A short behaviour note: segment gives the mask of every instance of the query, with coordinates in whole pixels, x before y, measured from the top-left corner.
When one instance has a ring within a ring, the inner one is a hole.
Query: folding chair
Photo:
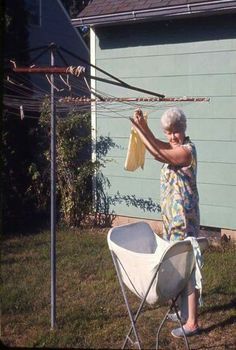
[[[169,314],[172,310],[178,315],[178,307],[176,302],[179,296],[186,286],[189,280],[195,266],[195,258],[191,242],[187,240],[174,243],[167,242],[154,233],[150,226],[144,222],[139,222],[131,224],[123,225],[110,229],[107,238],[108,244],[116,271],[131,323],[131,326],[123,344],[122,349],[124,349],[128,341],[133,345],[137,345],[141,350],[141,341],[137,330],[136,323],[146,301],[150,305],[157,303],[161,305],[170,300],[170,305],[157,331],[156,348],[159,349],[159,335],[162,327]],[[126,291],[125,286],[140,298],[141,302],[137,311],[132,313],[129,303]],[[189,349],[187,338],[184,333],[185,347]],[[206,240],[202,239],[201,244],[204,248],[206,245]],[[178,320],[184,332],[183,325],[179,316]],[[135,340],[130,339],[132,331]]]

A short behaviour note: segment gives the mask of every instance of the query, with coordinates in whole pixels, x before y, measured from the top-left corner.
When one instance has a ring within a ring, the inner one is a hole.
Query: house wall
[[[153,23],[143,23],[118,26],[107,28],[96,28],[94,62],[100,67],[129,83],[143,88],[163,93],[167,96],[201,96],[210,97],[210,102],[196,103],[183,103],[179,105],[185,112],[188,118],[188,126],[187,133],[196,145],[198,153],[198,186],[200,198],[201,225],[205,226],[236,229],[236,92],[236,15],[223,15],[216,17],[208,17],[176,20]],[[148,219],[161,219],[158,211],[142,210],[154,208],[153,203],[159,203],[160,192],[159,185],[160,164],[147,153],[144,168],[131,172],[124,171],[124,167],[131,125],[128,119],[135,107],[116,105],[112,106],[106,105],[107,110],[97,107],[96,129],[97,139],[101,136],[109,136],[117,146],[110,148],[107,154],[108,162],[103,172],[110,182],[110,186],[107,190],[107,196],[113,197],[118,194],[120,201],[110,205],[110,211],[114,211],[117,215]],[[157,136],[163,138],[163,134],[160,127],[160,117],[165,109],[170,106],[166,103],[157,103],[152,111],[149,110],[148,124]],[[95,85],[97,89],[114,96],[143,96],[143,94],[96,81]],[[104,76],[97,72],[97,76]]]

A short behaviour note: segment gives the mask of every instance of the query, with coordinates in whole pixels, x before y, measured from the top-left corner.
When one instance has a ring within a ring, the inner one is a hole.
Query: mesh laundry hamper
[[[138,348],[141,349],[141,344],[136,326],[136,322],[145,302],[149,304],[162,304],[167,301],[171,301],[171,305],[161,325],[162,326],[169,312],[173,309],[177,312],[176,300],[187,284],[195,266],[195,258],[191,242],[187,240],[171,243],[164,240],[154,233],[150,226],[144,222],[132,223],[134,224],[123,225],[110,229],[107,238],[108,244],[113,260],[131,323],[131,327],[126,337],[122,348],[125,347],[128,341],[135,343],[131,340],[130,336],[133,331]],[[125,286],[140,298],[141,302],[139,308],[135,314],[132,313],[126,293]],[[185,336],[185,345],[189,349],[187,339]],[[160,329],[158,329],[157,346]],[[181,319],[179,321],[182,327]]]

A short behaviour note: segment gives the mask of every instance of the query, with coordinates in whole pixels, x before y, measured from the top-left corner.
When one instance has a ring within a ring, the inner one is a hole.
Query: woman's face
[[[185,136],[185,132],[179,130],[174,128],[171,129],[165,130],[164,131],[166,138],[167,136],[168,141],[172,148],[174,148],[183,144],[184,142]]]

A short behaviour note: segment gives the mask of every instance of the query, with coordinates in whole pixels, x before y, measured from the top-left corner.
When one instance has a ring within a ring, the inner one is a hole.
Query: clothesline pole
[[[51,76],[51,120],[51,329],[54,330],[56,323],[56,119],[55,115],[56,111],[55,105],[54,86],[54,74],[52,71]],[[51,67],[53,67],[55,59],[54,52],[55,48],[53,46],[50,51]]]
[[[50,67],[37,68],[35,67],[25,67],[17,68],[13,61],[14,66],[12,70],[17,73],[47,73],[51,74],[50,79],[51,83],[50,100],[50,127],[51,125],[50,142],[51,148],[50,152],[51,156],[50,167],[50,180],[51,178],[50,199],[51,204],[50,211],[50,227],[51,245],[50,249],[51,276],[51,330],[55,329],[56,323],[56,112],[55,97],[54,74],[59,74],[65,72],[65,68],[62,67],[58,70],[55,66],[55,56],[56,46],[53,42],[48,46],[50,57]]]

